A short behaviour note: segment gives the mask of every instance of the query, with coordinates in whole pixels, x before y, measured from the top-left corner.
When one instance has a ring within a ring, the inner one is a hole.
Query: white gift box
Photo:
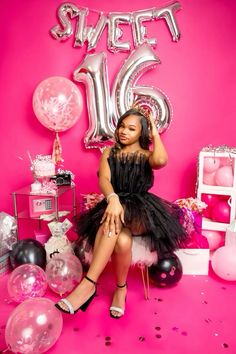
[[[183,249],[178,249],[175,253],[180,260],[181,263],[183,267],[183,274],[186,275],[208,275],[209,267],[210,253],[209,249],[193,248],[181,248]]]

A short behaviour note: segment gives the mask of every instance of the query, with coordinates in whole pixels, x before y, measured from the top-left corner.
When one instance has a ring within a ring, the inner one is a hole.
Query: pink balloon
[[[215,172],[209,173],[205,173],[204,171],[203,178],[203,183],[207,185],[215,185]]]
[[[211,217],[213,221],[225,223],[229,223],[230,221],[230,207],[226,200],[225,202],[224,200],[220,201],[212,208],[211,213]]]
[[[8,348],[15,353],[25,353],[29,354],[44,353],[55,344],[61,333],[63,324],[62,315],[55,307],[53,302],[46,298],[35,298],[26,300],[15,308],[8,319],[5,331],[5,338]]]
[[[17,302],[21,302],[29,298],[38,297],[43,297],[46,291],[47,287],[47,280],[46,275],[42,268],[34,264],[24,264],[19,266],[13,270],[8,280],[7,287],[9,295],[11,299]]]
[[[210,250],[214,250],[218,248],[223,245],[224,241],[224,237],[223,233],[220,232],[215,230],[202,230],[202,235],[206,237],[208,241],[209,247]]]
[[[235,281],[236,279],[236,259],[235,255],[236,253],[236,249],[235,247],[223,246],[215,251],[212,257],[211,263],[214,271],[220,278],[231,281]]]
[[[81,262],[76,256],[70,253],[59,253],[52,258],[48,263],[46,267],[46,273],[49,287],[56,293],[62,295],[66,293],[71,291],[81,280],[83,271]]]
[[[201,200],[206,203],[209,207],[213,207],[218,201],[219,199],[217,195],[211,194],[205,194],[205,193],[201,195]]]
[[[231,162],[231,158],[229,157],[221,157],[220,160],[220,166],[230,166],[232,161]]]
[[[217,195],[211,194],[202,194],[201,196],[201,200],[205,203],[206,203],[208,207],[204,210],[203,211],[203,216],[210,218],[211,216],[211,210],[213,206],[217,203],[219,199]]]
[[[77,86],[69,79],[62,77],[50,77],[39,84],[36,88],[33,95],[33,109],[36,116],[42,125],[51,130],[57,132],[65,131],[72,127],[77,121],[82,111],[83,103],[81,94]]]
[[[233,185],[233,170],[232,166],[222,166],[224,167],[220,167],[216,172],[215,177],[215,184],[219,186],[232,187]]]
[[[219,168],[220,164],[220,159],[216,157],[206,157],[204,158],[203,169],[205,173],[210,173],[214,172]]]

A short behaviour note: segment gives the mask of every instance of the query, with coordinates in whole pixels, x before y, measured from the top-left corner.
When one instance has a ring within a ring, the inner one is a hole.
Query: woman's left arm
[[[153,144],[153,149],[149,157],[149,161],[150,165],[153,169],[158,169],[165,166],[167,163],[168,159],[168,155],[166,150],[162,142],[159,134],[154,121],[153,117],[150,117],[149,121],[150,123],[150,136],[152,140]]]

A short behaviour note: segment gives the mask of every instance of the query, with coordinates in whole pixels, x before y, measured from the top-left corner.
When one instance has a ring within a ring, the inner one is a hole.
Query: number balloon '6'
[[[85,136],[84,141],[86,148],[102,148],[114,142],[114,133],[116,124],[120,116],[131,107],[134,102],[147,109],[152,113],[158,129],[160,133],[164,132],[170,124],[172,112],[169,101],[164,93],[154,87],[146,86],[136,86],[136,82],[146,71],[151,69],[161,62],[148,44],[145,43],[133,51],[124,63],[117,76],[113,86],[111,95],[110,97],[109,83],[107,69],[107,60],[105,52],[87,55],[80,66],[74,72],[74,80],[85,84],[87,92],[87,104],[89,111],[89,128]]]

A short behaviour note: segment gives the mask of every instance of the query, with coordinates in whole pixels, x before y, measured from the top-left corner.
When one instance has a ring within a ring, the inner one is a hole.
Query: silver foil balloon
[[[133,38],[135,47],[137,47],[146,42],[153,46],[154,46],[158,43],[157,42],[155,38],[151,38],[149,39],[145,36],[147,36],[147,32],[146,27],[142,25],[142,22],[153,21],[154,18],[153,13],[153,9],[149,9],[151,10],[145,10],[137,11],[132,13],[132,22]]]
[[[77,23],[76,29],[74,46],[83,46],[84,43],[86,39],[86,34],[85,30],[86,24],[86,17],[88,13],[88,9],[82,9],[80,10],[79,11],[79,19]]]
[[[87,55],[80,66],[74,71],[74,79],[75,81],[84,83],[86,87],[87,97],[87,103],[89,118],[89,128],[85,135],[84,141],[86,148],[102,148],[113,143],[113,137],[114,127],[111,114],[110,103],[109,83],[107,69],[107,62],[106,53],[101,52],[99,53]]]
[[[78,16],[80,9],[79,11],[78,7],[71,3],[63,3],[58,9],[57,14],[60,24],[53,27],[50,31],[51,34],[55,39],[60,40],[65,40],[69,38],[73,32],[73,30],[71,22],[69,18],[68,17],[69,14],[71,19],[72,19]]]
[[[180,38],[180,32],[174,14],[177,11],[181,9],[181,6],[179,2],[175,2],[163,8],[154,10],[154,18],[160,19],[164,18],[166,22],[171,33],[173,41],[178,41]]]
[[[122,31],[120,27],[119,29],[119,24],[131,24],[131,13],[110,13],[109,16],[109,20],[108,41],[108,48],[111,52],[124,51],[129,51],[130,49],[130,42],[122,42],[119,40],[122,36],[123,32]]]
[[[128,110],[133,103],[133,96],[131,88],[133,88],[140,77],[144,72],[156,66],[160,61],[152,50],[149,45],[145,43],[136,49],[132,51],[130,55],[125,61],[118,74],[116,77],[113,87],[111,95],[112,104],[114,111],[114,116],[116,121],[127,110]]]
[[[96,27],[90,29],[92,30],[88,33],[87,32],[88,47],[88,51],[95,49],[98,41],[100,38],[105,27],[108,23],[108,19],[106,15],[104,15],[101,11],[100,16],[96,25]]]
[[[169,125],[171,117],[171,109],[167,97],[159,90],[153,87],[141,86],[136,86],[136,83],[142,74],[143,75],[146,71],[155,67],[160,61],[151,48],[146,42],[142,45],[135,50],[134,50],[125,62],[118,74],[114,83],[111,96],[112,104],[114,108],[114,115],[116,123],[122,114],[130,108],[134,102],[138,101],[140,106],[144,106],[150,110],[156,121],[159,132],[163,132]]]
[[[172,116],[172,111],[170,103],[166,95],[158,89],[151,86],[147,87],[143,86],[137,86],[132,89],[133,96],[133,100],[140,106],[146,109],[151,113],[153,117],[159,133],[163,133],[169,126]]]

